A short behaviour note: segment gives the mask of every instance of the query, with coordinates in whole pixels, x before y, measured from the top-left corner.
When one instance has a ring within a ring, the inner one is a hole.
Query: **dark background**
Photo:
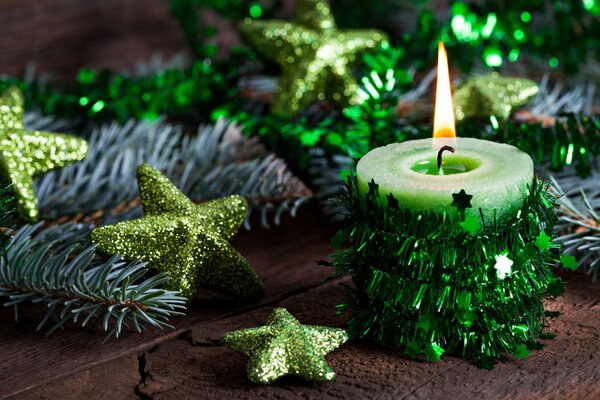
[[[80,67],[107,68],[119,71],[133,67],[137,62],[149,60],[151,56],[158,54],[166,58],[175,54],[185,54],[189,52],[177,21],[170,13],[169,0],[0,0],[0,75],[22,75],[28,66],[34,66],[37,72],[51,73],[52,77],[65,82],[72,81]],[[360,27],[376,25],[393,34],[400,34],[404,31],[414,29],[418,8],[426,7],[436,9],[440,18],[449,13],[447,2],[443,0],[415,1],[390,0],[395,11],[392,16],[387,15],[386,21],[376,22],[375,11],[370,9],[368,0],[364,0],[364,8],[357,9],[357,0],[334,0],[332,6],[345,7],[346,1],[359,15],[358,19],[365,22]],[[222,53],[226,53],[229,46],[238,41],[234,22],[221,19],[214,12],[205,11],[200,24],[218,26],[219,36],[215,38]],[[282,0],[283,5],[278,14],[283,18],[292,18],[296,0]],[[349,28],[345,22],[342,18],[338,23],[343,27]],[[272,0],[261,0],[262,4],[268,6]]]
[[[177,21],[170,15],[168,1],[161,0],[0,0],[0,75],[22,75],[27,65],[34,65],[37,71],[48,72],[61,80],[72,80],[77,70],[84,66],[120,69],[132,67],[140,60],[146,60],[158,53],[167,56],[187,51]]]

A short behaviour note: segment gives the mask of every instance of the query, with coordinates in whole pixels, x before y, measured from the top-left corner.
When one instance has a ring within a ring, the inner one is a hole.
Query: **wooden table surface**
[[[329,238],[334,230],[313,204],[303,208],[295,219],[285,219],[281,226],[268,230],[256,226],[253,231],[240,233],[234,242],[262,277],[267,288],[265,298],[259,303],[247,304],[237,303],[204,292],[191,304],[187,316],[174,319],[175,330],[152,330],[144,334],[126,333],[121,339],[102,344],[103,334],[73,327],[46,337],[34,332],[39,313],[34,309],[23,310],[19,324],[14,322],[11,308],[0,310],[0,398],[35,399],[155,399],[295,398],[436,399],[505,398],[528,399],[533,398],[580,399],[600,397],[600,284],[593,284],[588,276],[574,273],[566,276],[568,288],[564,298],[548,302],[548,308],[562,312],[560,317],[552,319],[550,330],[557,334],[556,338],[545,341],[546,346],[525,360],[502,359],[492,371],[478,369],[472,362],[445,356],[441,362],[431,363],[411,360],[397,351],[364,341],[352,341],[326,357],[337,374],[335,382],[324,384],[307,383],[295,378],[285,378],[270,386],[252,385],[245,377],[246,359],[223,347],[220,341],[225,331],[262,325],[274,306],[286,307],[303,323],[344,327],[347,317],[335,315],[335,306],[342,301],[338,279],[328,279],[331,271],[314,263],[330,253]]]

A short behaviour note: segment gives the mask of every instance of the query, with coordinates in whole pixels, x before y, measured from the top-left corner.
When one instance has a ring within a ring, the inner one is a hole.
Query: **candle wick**
[[[453,147],[446,145],[439,150],[437,157],[437,162],[438,172],[441,168],[442,164],[442,156],[444,151],[450,151],[451,153],[455,153],[455,149]]]

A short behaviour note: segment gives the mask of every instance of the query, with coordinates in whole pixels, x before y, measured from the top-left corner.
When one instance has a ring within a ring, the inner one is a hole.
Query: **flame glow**
[[[435,103],[433,138],[456,138],[455,120],[452,99],[447,54],[443,43],[439,41],[438,50],[438,64]]]

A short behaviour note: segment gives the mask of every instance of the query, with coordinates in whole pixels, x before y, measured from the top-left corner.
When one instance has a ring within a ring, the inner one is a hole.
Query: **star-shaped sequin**
[[[386,196],[388,202],[388,206],[393,209],[399,209],[399,202],[391,193]]]
[[[549,249],[551,244],[551,237],[547,235],[545,231],[541,231],[537,238],[536,239],[535,244],[541,252],[542,251]]]
[[[463,189],[458,193],[454,193],[452,194],[453,198],[453,201],[451,205],[460,209],[472,208],[471,201],[471,200],[473,196],[466,193],[464,189]]]
[[[265,326],[229,332],[224,337],[224,343],[228,348],[241,353],[249,358],[247,369],[248,378],[253,382],[267,384],[272,382],[285,375],[295,375],[311,381],[329,381],[334,379],[335,374],[325,359],[325,355],[341,346],[348,338],[347,332],[343,329],[320,326],[303,325],[284,308],[275,308],[269,317]]]
[[[119,254],[128,259],[141,259],[157,270],[167,272],[171,278],[166,288],[180,291],[188,299],[192,298],[198,287],[208,288],[225,294],[243,298],[255,298],[261,296],[264,290],[262,282],[243,257],[228,241],[237,231],[244,219],[247,211],[247,201],[242,197],[236,195],[199,204],[195,204],[182,193],[163,175],[151,166],[145,164],[138,167],[137,174],[142,207],[145,215],[139,219],[102,227],[95,229],[91,237],[102,252],[109,254]]]
[[[509,258],[507,254],[502,254],[495,257],[495,263],[494,267],[496,271],[498,278],[503,280],[512,273],[512,266],[514,262]]]
[[[481,227],[478,218],[472,215],[467,215],[461,223],[460,221],[460,225],[464,231],[469,232],[470,235],[475,235],[475,234],[480,228]]]
[[[378,194],[379,186],[372,178],[371,180],[368,184],[369,189],[368,193],[373,196],[375,196]]]
[[[314,102],[327,100],[342,107],[351,104],[357,104],[361,101],[357,93],[358,86],[352,75],[351,66],[359,52],[373,48],[387,39],[385,34],[375,30],[358,31],[354,30],[342,31],[338,30],[327,2],[322,0],[298,0],[293,22],[277,20],[258,20],[246,19],[240,26],[240,33],[266,57],[278,63],[282,70],[272,104],[272,112],[290,116],[305,108]]]
[[[487,118],[493,115],[501,119],[507,119],[513,110],[526,104],[537,95],[539,88],[537,84],[530,80],[521,78],[505,77],[500,76],[497,72],[491,74],[478,76],[470,79],[456,89],[453,97],[456,117],[458,121],[474,117]]]
[[[571,270],[575,270],[579,267],[579,263],[575,257],[571,255],[563,254],[561,257],[560,262],[562,263],[563,267]]]
[[[12,183],[16,201],[16,210],[20,218],[28,222],[33,222],[37,220],[39,215],[37,198],[34,190],[33,181],[34,176],[56,168],[62,167],[85,158],[88,148],[86,141],[78,137],[55,133],[25,130],[23,124],[24,104],[22,92],[14,87],[6,90],[0,97],[0,172],[4,181]]]

